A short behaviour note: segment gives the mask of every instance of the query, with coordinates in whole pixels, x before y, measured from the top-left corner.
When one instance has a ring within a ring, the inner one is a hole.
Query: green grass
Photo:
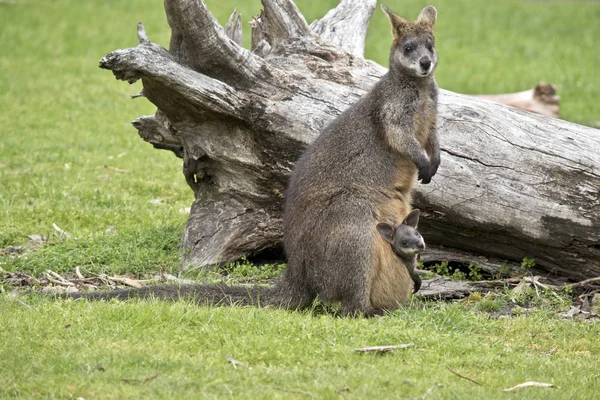
[[[91,303],[79,301],[56,302],[37,298],[24,298],[30,309],[10,297],[0,298],[0,397],[43,398],[226,398],[304,398],[275,388],[306,391],[322,399],[353,398],[417,398],[433,387],[430,399],[481,398],[490,399],[517,398],[537,399],[594,398],[600,389],[596,366],[600,351],[600,325],[558,320],[541,310],[527,317],[492,319],[471,312],[462,305],[442,303],[404,309],[386,317],[369,320],[336,318],[330,316],[252,308],[213,308],[192,306],[185,303],[168,304],[159,302]],[[353,350],[364,346],[414,343],[414,347],[386,354],[357,354]],[[501,390],[529,380],[553,383],[562,389],[532,388],[509,394]],[[146,383],[126,383],[122,379],[144,379],[159,373],[158,377]],[[455,376],[448,368],[479,382],[481,386]],[[235,366],[227,361],[228,356],[246,365]]]
[[[548,311],[497,320],[469,311],[495,312],[502,309],[504,300],[484,298],[474,307],[452,304],[413,305],[386,317],[372,320],[339,319],[329,312],[313,314],[244,308],[212,308],[145,302],[91,304],[22,297],[31,309],[9,295],[0,295],[0,398],[209,398],[233,396],[243,398],[297,398],[305,396],[274,389],[279,387],[310,392],[319,398],[399,398],[420,397],[431,387],[429,398],[593,398],[598,391],[598,324],[561,321]],[[24,271],[37,275],[47,269],[70,274],[77,265],[88,273],[152,275],[157,271],[176,272],[179,268],[179,241],[187,216],[179,211],[191,205],[194,196],[181,175],[181,160],[142,141],[129,121],[155,111],[145,99],[130,100],[129,95],[141,91],[140,83],[129,86],[98,67],[98,60],[110,51],[136,45],[135,23],[142,20],[152,41],[167,46],[170,33],[160,1],[0,0],[0,247],[28,244],[27,234],[50,235],[49,242],[20,257],[0,256],[0,266],[7,271]],[[585,124],[600,120],[598,68],[600,57],[593,40],[600,36],[600,2],[458,0],[438,2],[437,48],[441,61],[436,75],[441,87],[462,93],[498,93],[528,89],[542,79],[556,84],[562,99],[562,118]],[[383,14],[377,10],[369,30],[365,56],[386,65],[391,36]],[[209,0],[208,5],[223,24],[235,6],[247,21],[261,9],[258,1]],[[226,269],[232,279],[252,281],[277,274],[275,265],[262,270],[244,264]],[[414,342],[411,349],[381,356],[354,354],[352,349],[366,345],[396,344]],[[297,1],[309,21],[318,18],[338,1]],[[563,389],[528,389],[508,395],[500,390],[528,379],[555,383]],[[390,0],[385,3],[400,14],[414,18],[427,1]],[[125,383],[121,378],[144,378],[161,373],[149,383]],[[483,384],[481,388],[450,373],[448,367]],[[72,234],[67,240],[54,234],[52,223]],[[246,364],[237,368],[226,362],[227,355]],[[246,46],[249,41],[249,26],[244,24]]]

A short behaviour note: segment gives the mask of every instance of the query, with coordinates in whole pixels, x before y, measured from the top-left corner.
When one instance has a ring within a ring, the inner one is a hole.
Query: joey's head
[[[432,75],[437,65],[437,56],[434,45],[435,45],[434,28],[437,16],[437,10],[432,6],[427,6],[420,13],[415,22],[409,21],[399,16],[386,7],[382,5],[382,9],[388,17],[392,27],[392,31],[394,39],[390,55],[390,70],[399,71],[420,78],[426,77]]]
[[[425,243],[423,238],[417,230],[420,212],[417,208],[409,213],[403,222],[395,227],[392,226],[386,223],[379,223],[377,226],[377,230],[386,241],[390,243],[395,253],[400,257],[406,259],[421,253],[425,248]]]

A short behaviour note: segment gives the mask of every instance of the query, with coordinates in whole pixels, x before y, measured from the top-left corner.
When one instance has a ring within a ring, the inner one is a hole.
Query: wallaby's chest
[[[432,132],[432,127],[434,126],[437,115],[435,100],[427,93],[422,93],[418,100],[416,112],[414,118],[414,133],[421,146],[424,146],[429,136]]]

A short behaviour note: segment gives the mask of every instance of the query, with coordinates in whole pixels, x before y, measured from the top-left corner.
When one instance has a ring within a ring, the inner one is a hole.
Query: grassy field
[[[416,398],[431,390],[427,398],[591,398],[600,390],[596,367],[599,354],[598,325],[560,320],[543,306],[530,315],[492,320],[462,304],[417,304],[376,320],[348,320],[321,313],[296,313],[258,309],[194,307],[183,303],[165,304],[144,302],[97,304],[0,295],[0,397],[43,398],[221,398],[300,398],[308,395],[284,390],[302,390],[320,398],[364,398],[373,394],[383,398]],[[27,234],[48,235],[48,242],[19,257],[0,252],[0,267],[7,271],[24,271],[36,275],[47,269],[70,274],[77,265],[86,273],[132,273],[139,277],[159,271],[176,272],[179,267],[179,241],[193,195],[181,175],[181,160],[142,141],[129,121],[155,110],[145,99],[129,100],[142,87],[115,81],[111,74],[98,68],[98,60],[111,50],[136,45],[135,24],[141,19],[153,41],[167,46],[170,34],[161,1],[0,0],[0,248],[32,244]],[[516,91],[532,87],[541,79],[557,84],[562,100],[562,118],[591,125],[600,119],[598,67],[600,55],[593,41],[600,36],[600,3],[551,1],[459,1],[434,3],[438,9],[437,48],[441,59],[437,75],[441,87],[463,93],[492,93]],[[365,56],[386,65],[391,33],[382,13],[377,10],[370,27]],[[225,21],[235,6],[247,21],[261,8],[258,1],[206,1],[221,23]],[[352,349],[366,345],[410,343],[414,347],[383,356],[354,354]],[[337,1],[297,1],[309,21],[319,17]],[[385,2],[398,13],[414,18],[427,2],[411,0]],[[526,389],[514,394],[500,390],[527,380],[556,383],[561,389]],[[481,382],[481,387],[452,374],[448,368]],[[69,239],[56,236],[53,224],[70,233]],[[246,364],[237,366],[226,361],[228,356]],[[152,377],[149,382],[121,380]]]

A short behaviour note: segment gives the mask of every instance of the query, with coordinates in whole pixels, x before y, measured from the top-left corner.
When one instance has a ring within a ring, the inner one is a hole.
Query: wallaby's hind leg
[[[338,204],[330,203],[329,212],[322,214],[321,233],[324,246],[313,251],[310,266],[314,268],[313,283],[318,289],[319,294],[326,301],[341,301],[343,315],[352,316],[358,316],[362,314],[366,316],[381,315],[382,311],[373,307],[371,303],[371,297],[374,233],[374,228],[376,224],[372,207],[368,200],[356,197],[349,198],[340,196]]]
[[[279,300],[279,306],[282,308],[286,308],[292,310],[297,310],[309,308],[313,303],[317,294],[310,290],[305,281],[306,280],[295,275],[303,274],[302,268],[290,268],[290,265],[295,261],[291,260],[288,263],[288,267],[283,273],[277,282],[274,286],[274,298]]]
[[[376,316],[380,316],[384,314],[383,310],[372,307],[370,304],[366,304],[358,299],[350,299],[342,302],[342,315],[352,317],[356,317],[363,316],[368,318]]]

